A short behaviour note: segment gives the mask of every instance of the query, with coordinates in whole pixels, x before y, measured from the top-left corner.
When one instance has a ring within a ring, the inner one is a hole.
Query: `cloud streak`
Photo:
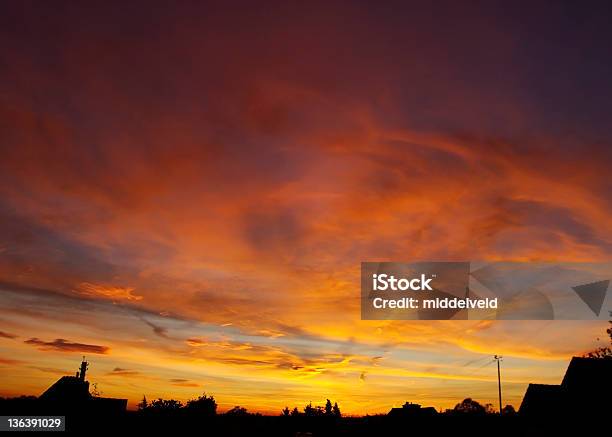
[[[10,339],[14,339],[17,338],[17,335],[9,333],[2,331],[0,331],[0,338]]]
[[[139,372],[134,370],[121,368],[119,367],[115,367],[112,371],[108,373],[109,376],[113,376],[134,377],[139,376],[142,374]]]
[[[25,344],[31,345],[36,347],[40,350],[45,351],[76,352],[83,352],[97,354],[106,354],[109,352],[110,348],[106,346],[95,345],[73,342],[59,338],[52,341],[44,341],[38,338],[34,337],[24,341]]]

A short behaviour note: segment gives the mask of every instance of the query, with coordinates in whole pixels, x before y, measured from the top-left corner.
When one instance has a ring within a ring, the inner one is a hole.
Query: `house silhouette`
[[[607,417],[610,410],[610,395],[612,388],[612,359],[604,358],[591,358],[573,357],[567,369],[561,385],[529,384],[518,413],[529,418],[549,419],[559,414],[580,416],[586,418],[596,418]]]
[[[78,370],[75,376],[63,376],[45,391],[39,398],[40,401],[58,411],[80,411],[88,413],[98,413],[111,414],[122,413],[126,411],[127,403],[127,399],[108,398],[104,397],[94,396],[89,392],[89,381],[86,380],[86,375],[89,364],[83,356],[79,372]]]
[[[433,407],[423,407],[419,404],[407,402],[400,408],[393,408],[389,411],[388,415],[389,417],[398,418],[409,417],[413,418],[418,417],[429,417],[434,416],[438,414],[436,409]]]

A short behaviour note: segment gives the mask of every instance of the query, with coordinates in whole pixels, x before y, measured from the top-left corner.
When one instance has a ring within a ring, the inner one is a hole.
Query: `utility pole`
[[[498,384],[499,401],[500,415],[501,417],[502,413],[502,401],[501,386],[500,365],[500,361],[501,361],[503,357],[502,356],[494,355],[494,360],[497,361]]]

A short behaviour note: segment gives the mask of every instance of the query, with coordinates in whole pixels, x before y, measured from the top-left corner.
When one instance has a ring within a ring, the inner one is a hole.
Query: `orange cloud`
[[[77,292],[87,296],[102,297],[114,300],[121,300],[134,301],[143,300],[142,296],[132,294],[135,288],[131,287],[127,287],[103,285],[99,285],[83,282],[77,288]]]

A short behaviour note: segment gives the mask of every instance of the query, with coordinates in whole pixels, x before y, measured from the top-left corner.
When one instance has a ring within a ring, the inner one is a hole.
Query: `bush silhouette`
[[[514,407],[513,406],[508,404],[502,410],[502,415],[507,416],[513,416],[517,414],[517,413]]]
[[[186,410],[193,413],[197,413],[198,415],[213,416],[216,414],[217,404],[213,396],[208,396],[205,394],[195,399],[189,400],[186,405]]]
[[[452,411],[452,412],[456,414],[467,415],[483,415],[487,414],[487,409],[476,401],[470,398],[465,398],[462,402],[457,404]]]
[[[154,412],[163,413],[175,412],[183,408],[183,404],[179,401],[172,399],[167,400],[160,398],[151,402],[146,406],[146,410]]]
[[[225,415],[229,416],[242,417],[248,416],[249,414],[247,411],[247,409],[239,406],[235,406],[226,412]]]

